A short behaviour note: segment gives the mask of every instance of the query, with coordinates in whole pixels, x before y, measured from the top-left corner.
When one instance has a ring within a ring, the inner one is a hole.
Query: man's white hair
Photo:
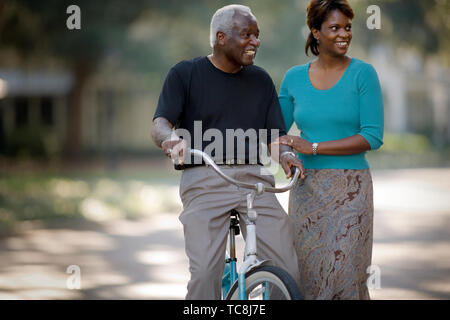
[[[255,16],[254,16],[249,7],[241,5],[233,4],[232,5],[228,5],[221,8],[216,11],[211,20],[210,29],[210,46],[213,48],[217,41],[217,32],[221,31],[228,35],[230,35],[233,24],[233,17],[236,11],[238,11],[250,14],[256,20]]]

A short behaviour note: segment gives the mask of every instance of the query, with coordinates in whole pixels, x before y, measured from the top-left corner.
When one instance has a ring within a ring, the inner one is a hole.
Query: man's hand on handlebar
[[[188,148],[186,141],[182,139],[177,139],[179,140],[167,140],[163,142],[162,142],[161,146],[165,155],[170,158],[171,158],[174,163],[177,164],[183,165],[184,163],[184,159],[186,155]]]
[[[269,150],[271,154],[272,158],[280,163],[286,175],[286,179],[292,177],[294,172],[295,167],[299,168],[300,174],[299,178],[304,179],[306,174],[302,161],[296,157],[291,148],[291,147],[284,145],[280,144],[280,138],[278,138],[269,145]]]
[[[280,163],[286,175],[286,178],[291,178],[292,174],[291,168],[295,167],[299,168],[300,172],[300,178],[303,179],[305,178],[305,170],[302,161],[296,157],[289,153],[285,153],[280,156]]]

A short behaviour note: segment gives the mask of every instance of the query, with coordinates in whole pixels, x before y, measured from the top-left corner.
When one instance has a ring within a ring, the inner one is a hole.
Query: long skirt
[[[290,193],[289,204],[289,214],[295,226],[295,246],[298,258],[300,273],[300,289],[306,299],[370,299],[366,282],[369,275],[367,270],[371,263],[373,236],[373,188],[371,175],[369,169],[360,170],[338,169],[306,169],[306,179],[299,180]]]

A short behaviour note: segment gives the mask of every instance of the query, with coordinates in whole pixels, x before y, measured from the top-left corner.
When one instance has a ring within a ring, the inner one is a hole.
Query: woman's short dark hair
[[[311,0],[307,8],[307,16],[306,23],[310,30],[315,29],[320,30],[323,22],[327,19],[328,14],[332,11],[337,10],[341,11],[342,13],[350,19],[353,19],[354,14],[352,9],[346,0]],[[305,47],[305,52],[307,56],[309,49],[315,56],[319,55],[318,44],[317,40],[313,36],[312,32],[309,33]]]

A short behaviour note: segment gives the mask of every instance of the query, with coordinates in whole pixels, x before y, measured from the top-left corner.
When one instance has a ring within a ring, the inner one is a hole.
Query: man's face
[[[225,37],[226,41],[223,50],[229,61],[239,66],[245,66],[253,64],[256,52],[260,44],[259,35],[259,31],[257,23],[254,17],[246,13],[237,11],[233,18],[233,25],[231,34]]]

